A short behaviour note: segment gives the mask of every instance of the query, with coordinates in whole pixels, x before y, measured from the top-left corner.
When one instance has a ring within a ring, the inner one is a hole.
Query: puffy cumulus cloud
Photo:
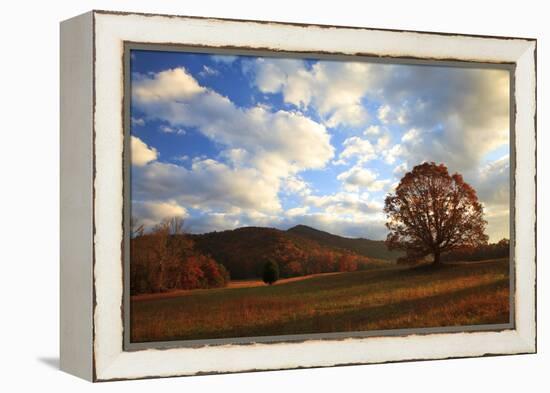
[[[173,200],[167,201],[146,201],[132,200],[132,215],[136,220],[136,225],[142,225],[147,228],[150,228],[166,219],[177,217],[184,218],[188,217],[188,213],[186,209]]]
[[[384,124],[393,123],[401,124],[405,124],[407,120],[406,117],[406,113],[404,108],[399,109],[398,111],[394,111],[388,104],[380,105],[377,111],[377,116],[380,122]]]
[[[309,207],[307,206],[303,206],[305,207],[297,207],[289,209],[285,212],[286,215],[290,217],[292,217],[304,215],[309,211]]]
[[[283,190],[290,194],[295,194],[303,196],[308,195],[311,193],[310,185],[298,176],[289,176],[283,180]]]
[[[131,135],[131,159],[132,165],[137,166],[143,166],[157,159],[158,155],[158,151],[154,147],[150,147],[137,137]]]
[[[386,163],[391,165],[395,163],[398,157],[402,156],[403,149],[401,145],[399,144],[395,144],[389,148],[382,151],[382,156],[383,156]]]
[[[409,142],[413,142],[419,138],[420,134],[419,130],[414,128],[411,128],[402,135],[401,141],[406,143]]]
[[[339,192],[332,194],[319,196],[317,195],[309,195],[304,198],[304,202],[306,206],[310,206],[315,208],[322,209],[325,213],[340,216],[348,216],[358,220],[364,219],[368,216],[381,214],[382,209],[382,205],[373,201],[369,201],[366,194],[355,192]]]
[[[357,191],[361,189],[366,189],[369,191],[374,192],[387,189],[387,186],[392,182],[389,180],[379,180],[375,172],[367,168],[357,165],[344,172],[340,173],[337,177],[338,180],[342,181],[346,190],[351,191]]]
[[[357,136],[352,137],[348,138],[343,142],[343,151],[339,155],[338,160],[333,163],[339,165],[343,165],[349,162],[350,158],[351,159],[357,158],[358,162],[363,163],[377,158],[377,154],[374,146],[368,139],[364,139]]]
[[[427,160],[447,163],[454,170],[463,171],[473,169],[479,164],[486,153],[508,142],[509,124],[509,73],[505,70],[469,68],[378,64],[322,61],[311,65],[301,60],[277,59],[257,59],[247,68],[253,71],[255,85],[264,93],[281,93],[285,102],[300,107],[310,107],[316,110],[328,126],[364,124],[367,116],[363,103],[364,99],[380,103],[376,113],[379,123],[406,128],[407,132],[401,147],[388,155],[388,163],[396,162],[396,152],[411,165]],[[375,127],[368,132],[377,132]]]
[[[205,136],[228,149],[226,157],[235,158],[234,165],[247,165],[257,169],[266,176],[275,177],[284,177],[305,169],[322,168],[333,155],[333,148],[330,142],[330,136],[324,126],[297,112],[280,111],[272,112],[261,106],[249,108],[238,108],[227,98],[211,90],[202,87],[182,67],[136,80],[134,99],[136,106],[149,117],[165,120],[174,126],[192,127],[197,129]],[[171,89],[166,89],[164,85],[170,85]],[[175,82],[170,84],[171,77]]]
[[[367,137],[355,136],[345,139],[342,145],[343,149],[336,160],[333,163],[337,165],[344,165],[353,160],[360,164],[379,158],[384,160],[387,164],[393,164],[401,152],[401,146],[398,144],[392,145],[392,139],[388,130],[377,126],[371,126],[362,133]]]
[[[188,99],[206,90],[199,85],[193,77],[182,68],[174,68],[157,73],[152,76],[148,75],[138,75],[133,82],[132,91],[133,98],[136,99],[139,103],[162,102],[169,100],[175,101]]]
[[[404,66],[393,66],[393,72],[381,82],[381,94],[387,106],[382,114],[387,123],[398,124],[406,129],[401,141],[400,155],[411,167],[423,161],[443,162],[453,171],[465,172],[476,169],[485,155],[489,152],[509,142],[509,72],[504,70],[446,67]],[[391,117],[391,113],[398,114]]]
[[[373,64],[358,62],[324,61],[315,63],[310,67],[305,61],[290,59],[270,59],[260,58],[246,65],[245,70],[253,73],[255,86],[264,93],[281,93],[285,102],[296,106],[300,108],[311,107],[318,111],[327,126],[336,127],[340,125],[355,126],[361,126],[369,119],[369,115],[361,100],[372,85],[374,80],[383,69],[373,72],[373,68],[380,68]]]
[[[140,168],[136,168],[133,173],[133,196],[139,200],[173,200],[186,206],[204,211],[225,212],[257,211],[262,212],[280,212],[281,206],[277,195],[280,185],[277,180],[266,180],[259,171],[251,168],[232,168],[223,163],[210,159],[194,160],[190,169],[169,163],[155,162]]]

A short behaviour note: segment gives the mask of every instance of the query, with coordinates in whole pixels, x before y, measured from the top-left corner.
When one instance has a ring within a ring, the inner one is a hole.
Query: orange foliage
[[[477,197],[475,190],[463,180],[462,176],[457,173],[450,175],[445,165],[432,163],[422,163],[416,166],[402,178],[394,194],[390,194],[386,197],[384,210],[388,219],[386,226],[389,230],[386,242],[390,249],[398,249],[406,251],[408,259],[417,259],[433,254],[434,263],[438,263],[441,259],[441,254],[458,248],[469,247],[475,247],[487,243],[488,237],[485,233],[486,222],[483,217],[483,208]]]

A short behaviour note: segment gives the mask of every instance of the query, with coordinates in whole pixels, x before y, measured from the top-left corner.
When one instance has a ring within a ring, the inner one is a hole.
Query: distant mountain
[[[268,259],[273,259],[280,265],[285,265],[295,261],[305,262],[315,253],[324,253],[331,251],[329,247],[321,246],[314,241],[304,238],[297,238],[289,235],[284,231],[272,228],[258,227],[242,227],[237,229],[196,235],[189,235],[195,244],[195,248],[205,255],[210,255],[219,263],[223,264],[230,272],[233,279],[251,278],[260,276],[263,266]]]
[[[403,255],[401,252],[388,250],[384,241],[379,241],[360,238],[346,238],[303,225],[296,225],[285,232],[307,239],[312,240],[322,245],[329,247],[347,250],[366,257],[389,260],[394,260]]]
[[[400,254],[389,252],[386,248],[384,242],[364,239],[350,239],[334,235],[305,226],[300,225],[284,231],[273,228],[255,227],[244,227],[232,230],[195,235],[187,235],[193,240],[195,248],[202,253],[211,256],[219,263],[223,264],[230,272],[232,279],[240,279],[256,277],[260,276],[263,267],[267,260],[273,260],[279,263],[282,276],[291,276],[341,270],[343,261],[350,258],[362,269],[380,262],[373,259],[394,259]]]

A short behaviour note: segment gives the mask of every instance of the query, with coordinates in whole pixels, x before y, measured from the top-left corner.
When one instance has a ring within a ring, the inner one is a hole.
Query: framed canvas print
[[[465,35],[94,11],[61,23],[61,369],[89,380],[98,381],[496,355],[536,352],[536,43],[535,39]]]

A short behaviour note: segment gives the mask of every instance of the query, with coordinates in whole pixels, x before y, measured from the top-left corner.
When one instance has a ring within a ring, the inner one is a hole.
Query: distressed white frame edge
[[[93,380],[93,269],[93,220],[92,216],[93,208],[93,141],[93,14],[90,12],[63,22],[60,27],[60,235],[60,336],[59,345],[61,369],[85,379]]]
[[[536,351],[535,298],[535,146],[535,42],[531,40],[454,36],[423,33],[323,27],[176,17],[94,12],[95,74],[95,180],[94,218],[96,230],[94,239],[95,261],[94,363],[96,380],[126,379],[211,373],[329,366],[347,364],[478,356],[493,354],[531,353]],[[301,343],[256,344],[158,350],[123,351],[122,289],[122,152],[123,140],[122,117],[122,58],[124,41],[217,46],[256,47],[290,51],[318,51],[350,54],[365,53],[399,57],[419,57],[481,61],[516,62],[516,189],[521,191],[516,193],[516,329],[499,332],[452,333],[399,337],[357,338],[335,341],[313,340]]]

